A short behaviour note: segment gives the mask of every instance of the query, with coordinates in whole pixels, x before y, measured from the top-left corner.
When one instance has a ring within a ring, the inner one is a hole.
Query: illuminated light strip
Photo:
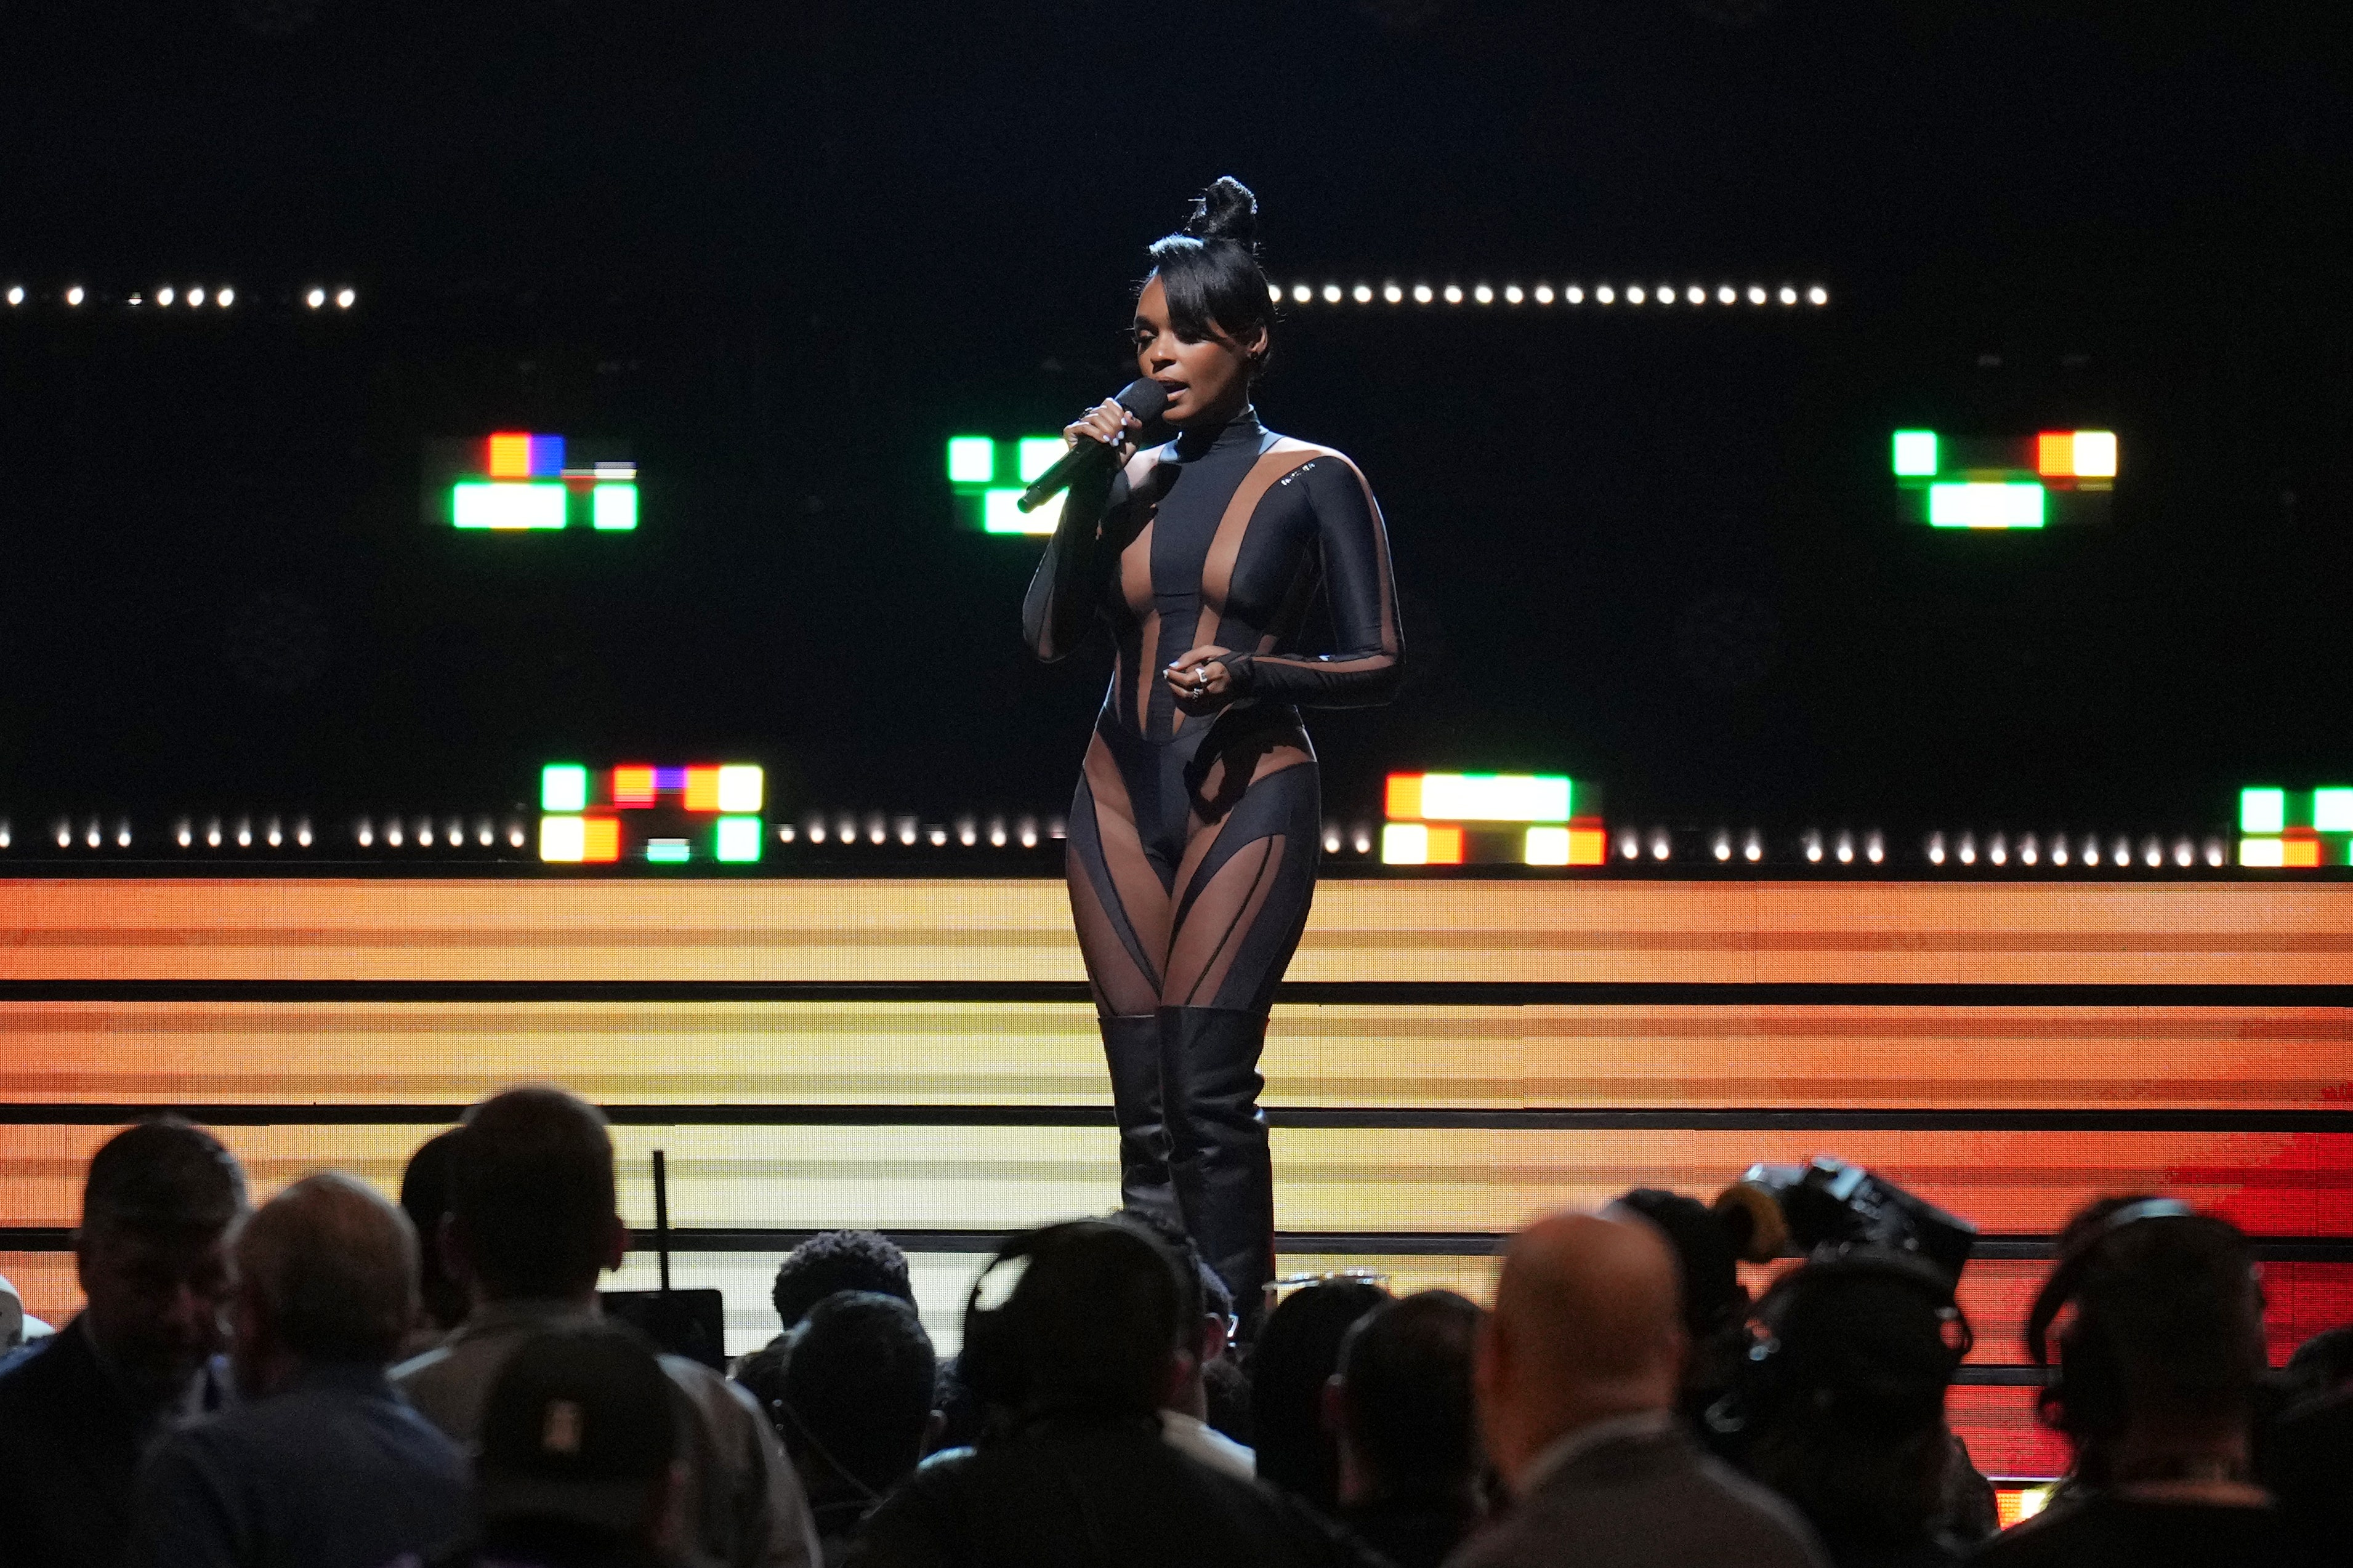
[[[1409,287],[1391,278],[1377,287],[1360,279],[1351,288],[1331,279],[1319,285],[1298,279],[1286,285],[1269,279],[1270,299],[1296,305],[1353,303],[1367,307],[1377,301],[1394,307],[1409,300],[1425,307],[1440,298],[1457,307],[1468,300],[1490,308],[1500,300],[1507,307],[1582,305],[1589,295],[1586,285],[1539,280],[1530,286],[1511,280],[1499,288],[1482,280],[1468,287],[1451,280],[1438,288],[1420,280]],[[1819,282],[1803,288],[1786,282],[1773,288],[1753,280],[1744,286],[1726,281],[1709,284],[1695,281],[1683,285],[1627,285],[1623,297],[1629,303],[1640,305],[1653,298],[1662,305],[1767,306],[1794,307],[1802,302],[1820,308],[1831,302],[1829,289]],[[1620,295],[1613,285],[1604,281],[1592,286],[1590,296],[1599,304],[1613,304]]]
[[[1381,845],[1381,858],[1385,865],[1461,865],[1463,859],[1463,835],[1460,826],[1411,823],[1390,823],[1384,826]]]
[[[1933,527],[1987,530],[2040,529],[2044,526],[2046,490],[2038,483],[1933,483],[1929,488],[1929,521]]]
[[[561,530],[565,526],[565,487],[560,482],[460,481],[452,487],[452,520],[457,529],[501,531]]]
[[[1393,820],[1433,818],[1450,821],[1487,821],[1514,823],[1567,823],[1571,816],[1572,781],[1565,775],[1425,773],[1389,775],[1387,782],[1386,815]]]
[[[2114,478],[2117,471],[2117,441],[2114,431],[2081,430],[2070,432],[2041,432],[2036,438],[2036,468],[2044,477]]]

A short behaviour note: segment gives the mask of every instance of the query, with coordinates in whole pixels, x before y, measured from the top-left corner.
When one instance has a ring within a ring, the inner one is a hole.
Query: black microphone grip
[[[1083,438],[1026,489],[1016,503],[1018,510],[1025,514],[1034,511],[1092,469],[1117,464],[1118,447]],[[1166,406],[1166,390],[1150,378],[1140,378],[1123,388],[1113,400],[1145,425],[1157,418]]]

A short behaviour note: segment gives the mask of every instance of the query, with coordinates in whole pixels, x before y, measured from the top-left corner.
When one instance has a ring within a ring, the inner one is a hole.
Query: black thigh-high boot
[[[1179,1215],[1170,1176],[1170,1136],[1164,1119],[1159,1026],[1156,1014],[1138,1016],[1101,1016],[1099,1021],[1111,1078],[1120,1140],[1122,1207],[1150,1212],[1174,1221]]]
[[[1228,1008],[1165,1007],[1159,1011],[1161,1068],[1166,1119],[1171,1140],[1170,1170],[1186,1229],[1232,1293],[1245,1337],[1253,1336],[1274,1266],[1271,1173],[1267,1128],[1256,1102],[1263,1082],[1257,1070],[1267,1023],[1263,1014]]]

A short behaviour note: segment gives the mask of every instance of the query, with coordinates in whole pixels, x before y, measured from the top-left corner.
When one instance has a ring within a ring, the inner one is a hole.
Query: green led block
[[[996,444],[993,438],[984,436],[959,436],[950,437],[946,444],[947,476],[953,485],[987,485],[996,479]]]
[[[2240,803],[2240,831],[2244,834],[2274,835],[2282,833],[2285,826],[2285,792],[2280,788],[2254,787],[2242,789]]]
[[[1062,458],[1069,447],[1060,436],[1033,436],[1021,437],[1018,445],[1018,470],[1020,479],[1025,485],[1037,479]]]
[[[456,528],[462,530],[517,531],[564,529],[566,521],[565,488],[562,482],[460,481],[452,487],[451,518]]]
[[[2042,529],[2044,525],[2046,491],[2040,483],[2001,482],[1935,483],[1929,486],[1929,523],[1937,528],[1984,529]]]
[[[598,483],[592,488],[591,524],[596,531],[635,531],[638,520],[638,486],[628,483]]]
[[[756,863],[761,858],[763,837],[763,820],[755,816],[726,816],[719,819],[716,826],[714,843],[714,858],[723,863]]]
[[[2353,833],[2353,787],[2318,787],[2312,794],[2312,826],[2317,833]]]
[[[648,862],[657,864],[686,864],[691,858],[688,842],[681,838],[655,838],[648,841],[644,856]]]
[[[541,810],[554,813],[577,813],[586,809],[588,795],[587,771],[584,765],[569,763],[552,763],[543,766],[541,788]]]
[[[1939,470],[1938,437],[1933,430],[1896,430],[1893,437],[1893,470],[1895,475],[1903,477],[1934,477]]]
[[[1051,534],[1058,523],[1064,498],[1059,494],[1035,510],[1025,514],[1018,510],[1018,501],[1023,491],[1016,488],[990,489],[983,493],[983,531],[993,534]]]

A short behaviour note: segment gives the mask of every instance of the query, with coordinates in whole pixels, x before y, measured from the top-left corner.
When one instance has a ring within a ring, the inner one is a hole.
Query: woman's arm
[[[1402,675],[1404,654],[1390,556],[1383,521],[1367,485],[1351,462],[1337,457],[1318,460],[1306,478],[1322,553],[1324,587],[1339,652],[1320,657],[1268,654],[1231,656],[1226,660],[1245,693],[1268,700],[1328,708],[1379,705],[1390,700]]]
[[[1066,489],[1058,523],[1024,599],[1023,635],[1033,654],[1042,661],[1056,662],[1068,656],[1083,637],[1099,599],[1103,574],[1110,554],[1100,548],[1103,521],[1126,501],[1128,486],[1124,466],[1134,452],[1133,439],[1142,422],[1114,400],[1107,400],[1065,429],[1066,440],[1093,439],[1114,449],[1122,466],[1115,473],[1090,468]]]

